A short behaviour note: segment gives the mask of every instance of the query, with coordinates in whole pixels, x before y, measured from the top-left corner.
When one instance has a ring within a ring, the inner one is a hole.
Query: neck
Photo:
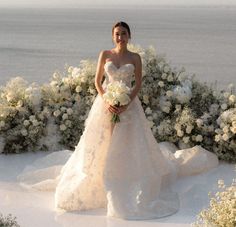
[[[127,51],[127,46],[121,46],[123,47],[119,46],[116,46],[115,50],[117,54],[122,55],[126,53]]]

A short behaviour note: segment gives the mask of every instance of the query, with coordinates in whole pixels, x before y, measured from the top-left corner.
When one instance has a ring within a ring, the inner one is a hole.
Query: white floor
[[[190,224],[195,221],[196,216],[202,208],[207,206],[209,202],[208,193],[210,191],[215,192],[217,189],[217,183],[218,179],[223,179],[227,185],[231,184],[232,180],[236,176],[234,164],[228,164],[224,162],[220,162],[220,165],[216,168],[206,173],[190,177],[186,177],[181,179],[176,182],[175,187],[179,194],[181,202],[181,209],[175,214],[168,217],[158,219],[141,221],[127,221],[114,218],[106,218],[106,209],[101,209],[84,212],[73,212],[59,213],[54,211],[54,192],[47,192],[29,191],[23,188],[17,183],[16,176],[22,172],[25,166],[30,164],[37,159],[50,153],[41,152],[29,153],[18,154],[0,155],[0,213],[6,215],[10,213],[17,217],[17,221],[21,227],[57,227],[61,226],[66,227],[124,227],[155,227],[190,227]]]

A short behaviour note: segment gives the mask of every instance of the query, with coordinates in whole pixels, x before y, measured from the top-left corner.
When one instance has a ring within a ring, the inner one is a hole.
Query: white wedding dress
[[[215,155],[198,146],[191,149],[179,150],[175,153],[168,147],[159,146],[155,139],[149,126],[138,96],[133,100],[126,110],[120,114],[120,122],[116,124],[112,131],[111,118],[111,114],[106,108],[103,100],[101,96],[97,95],[85,123],[85,129],[75,150],[69,157],[66,163],[62,166],[55,164],[42,169],[42,166],[46,161],[41,162],[41,167],[33,170],[24,172],[18,176],[19,181],[25,186],[40,190],[55,190],[55,209],[70,211],[76,210],[78,211],[99,208],[107,208],[107,216],[116,217],[126,219],[146,219],[157,218],[170,215],[178,211],[179,207],[179,200],[178,193],[172,190],[172,186],[176,179],[182,175],[189,175],[203,172],[218,165],[218,160]],[[105,80],[102,85],[105,90],[108,83],[115,80],[123,80],[130,88],[135,66],[132,64],[126,64],[118,68],[111,62],[107,62],[104,66],[105,72]]]

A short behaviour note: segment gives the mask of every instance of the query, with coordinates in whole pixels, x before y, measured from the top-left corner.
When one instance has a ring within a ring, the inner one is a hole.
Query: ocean
[[[35,82],[39,84],[48,83],[53,73],[57,70],[63,72],[65,64],[77,66],[81,60],[89,58],[96,60],[101,50],[113,48],[111,33],[112,25],[117,21],[126,21],[131,27],[131,43],[141,45],[144,49],[151,45],[155,48],[158,54],[165,54],[172,67],[180,68],[184,66],[189,75],[195,74],[200,81],[210,83],[217,82],[218,89],[225,89],[230,82],[236,84],[236,7],[158,7],[144,6],[138,9],[134,6],[123,6],[118,8],[110,7],[63,9],[0,9],[0,85],[3,85],[13,77],[20,76],[26,79],[30,83]]]

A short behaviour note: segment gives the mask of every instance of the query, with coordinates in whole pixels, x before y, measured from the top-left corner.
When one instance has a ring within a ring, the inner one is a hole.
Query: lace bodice
[[[104,64],[106,83],[106,84],[110,83],[110,82],[118,80],[118,81],[122,80],[127,86],[131,87],[131,84],[134,73],[135,66],[134,65],[129,63],[130,64],[125,64],[121,66],[118,68],[112,63],[114,62],[109,61]]]

